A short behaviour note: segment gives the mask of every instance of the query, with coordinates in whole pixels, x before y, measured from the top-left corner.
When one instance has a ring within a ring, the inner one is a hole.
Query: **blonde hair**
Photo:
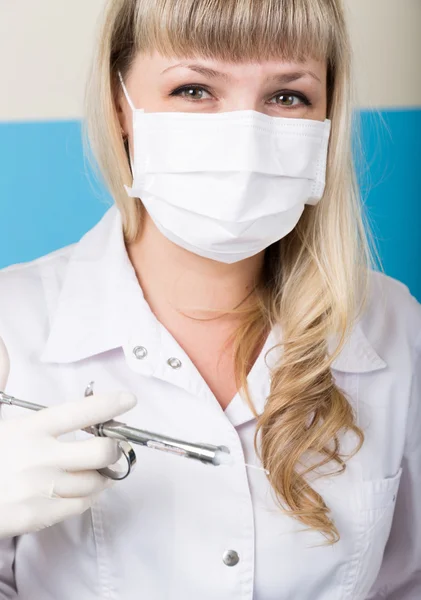
[[[331,545],[340,539],[339,533],[323,499],[310,485],[304,475],[332,462],[341,473],[346,466],[339,444],[340,433],[351,429],[359,441],[351,456],[359,450],[365,440],[349,401],[333,380],[331,365],[341,350],[366,302],[369,271],[373,259],[359,198],[352,155],[351,132],[351,51],[342,0],[108,0],[100,30],[86,92],[86,133],[87,151],[91,151],[122,215],[125,239],[130,242],[138,236],[142,220],[142,203],[126,195],[122,184],[131,184],[132,176],[116,110],[116,100],[120,93],[118,70],[126,77],[137,53],[155,50],[168,57],[200,56],[236,62],[272,59],[301,61],[310,56],[328,62],[328,117],[332,122],[325,193],[318,206],[307,206],[296,228],[286,237],[266,250],[264,271],[256,302],[248,311],[235,334],[234,355],[237,384],[257,419],[254,443],[280,506],[285,502],[288,514],[325,536]],[[256,413],[247,386],[247,374],[265,333],[277,325],[282,329],[282,359],[272,372],[270,393],[262,415]],[[340,340],[336,349],[329,357],[327,339],[332,333]],[[299,461],[310,456],[315,458],[305,472],[298,472]]]

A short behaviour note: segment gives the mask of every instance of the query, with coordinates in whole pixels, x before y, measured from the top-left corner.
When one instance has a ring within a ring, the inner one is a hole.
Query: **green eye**
[[[203,99],[203,93],[210,93],[205,87],[193,85],[189,85],[178,88],[170,93],[170,96],[179,96],[188,99],[195,100],[194,101]],[[193,91],[193,93],[184,94],[184,92],[190,92]],[[199,91],[199,96],[198,94]]]
[[[280,93],[273,98],[281,100],[275,103],[283,107],[292,107],[302,105],[308,106],[311,104],[308,99],[304,96],[300,94]]]

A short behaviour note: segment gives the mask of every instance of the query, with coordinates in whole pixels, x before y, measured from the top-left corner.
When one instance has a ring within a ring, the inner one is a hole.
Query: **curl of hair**
[[[318,531],[333,545],[340,535],[322,498],[307,481],[306,474],[328,464],[338,465],[337,474],[347,467],[340,450],[340,435],[348,430],[355,433],[359,441],[351,456],[358,451],[364,440],[363,432],[358,426],[349,400],[334,382],[331,365],[342,349],[366,302],[374,245],[361,207],[356,180],[351,141],[352,121],[351,49],[342,0],[108,0],[100,27],[86,90],[85,142],[87,155],[109,189],[122,215],[125,240],[134,241],[141,231],[143,208],[141,202],[126,195],[123,184],[132,184],[127,145],[122,138],[116,106],[122,95],[117,73],[128,79],[132,62],[139,52],[157,51],[168,57],[200,56],[234,62],[274,59],[300,61],[310,56],[327,62],[328,118],[332,121],[324,196],[317,206],[307,206],[296,228],[287,236],[266,250],[264,268],[254,304],[245,311],[233,340],[235,371],[238,388],[256,416],[255,450],[269,474],[269,480],[282,510],[309,527]],[[271,374],[271,389],[262,415],[256,413],[247,385],[247,375],[267,333],[273,326],[280,326],[282,337],[280,341],[281,358]],[[338,341],[335,352],[328,354],[329,335]]]

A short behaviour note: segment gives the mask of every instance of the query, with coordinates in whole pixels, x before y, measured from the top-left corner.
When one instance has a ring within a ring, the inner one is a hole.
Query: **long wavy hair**
[[[325,194],[317,206],[307,206],[296,228],[287,236],[266,250],[262,280],[256,294],[256,300],[245,313],[235,333],[233,344],[237,385],[257,419],[254,445],[282,510],[323,535],[331,545],[341,538],[323,499],[307,481],[306,474],[326,464],[337,469],[328,474],[341,473],[347,467],[340,451],[340,434],[350,429],[357,435],[357,445],[350,458],[361,448],[364,438],[351,405],[344,393],[334,382],[330,366],[340,352],[366,303],[370,269],[373,264],[372,240],[360,202],[351,141],[353,93],[351,82],[351,49],[342,0],[108,0],[101,22],[86,90],[84,137],[87,152],[110,191],[121,213],[126,242],[134,241],[139,235],[144,209],[140,200],[128,197],[122,185],[132,183],[127,144],[123,141],[115,102],[121,92],[117,71],[126,77],[137,53],[156,50],[166,57],[200,56],[233,62],[277,59],[299,61],[310,57],[326,61],[328,72],[328,117],[332,123]],[[247,385],[247,375],[265,333],[279,325],[282,332],[280,360],[272,372],[270,393],[261,416],[256,412]],[[328,338],[332,334],[338,342],[335,352],[328,353]],[[307,470],[297,469],[305,457]]]

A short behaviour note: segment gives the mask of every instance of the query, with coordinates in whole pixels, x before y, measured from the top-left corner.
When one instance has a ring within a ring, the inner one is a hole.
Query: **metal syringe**
[[[197,460],[205,464],[211,464],[215,466],[233,464],[229,449],[225,445],[218,446],[202,443],[193,443],[152,432],[131,427],[124,423],[112,420],[84,428],[83,431],[101,437],[110,437],[118,440],[120,448],[127,462],[127,471],[122,473],[111,468],[99,469],[100,473],[112,479],[123,479],[128,476],[133,469],[136,462],[136,455],[129,442],[153,449],[167,452],[184,457]],[[0,403],[36,411],[42,410],[48,407],[15,398],[0,391]],[[93,395],[93,381],[86,387],[85,397]]]

